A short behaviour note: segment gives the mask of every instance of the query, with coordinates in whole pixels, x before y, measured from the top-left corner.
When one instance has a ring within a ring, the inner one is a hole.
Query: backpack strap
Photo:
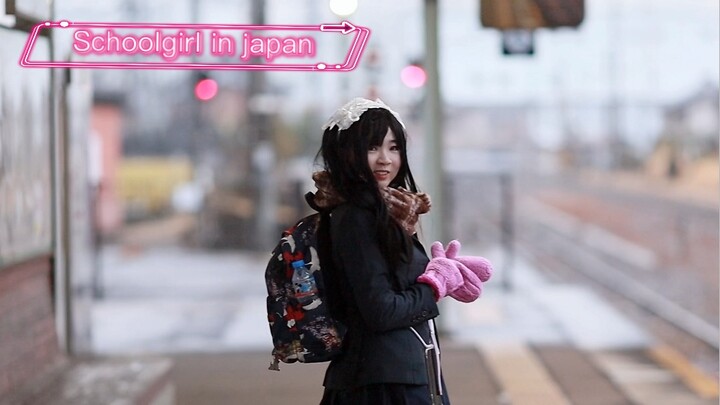
[[[339,304],[342,300],[341,294],[342,286],[345,282],[342,276],[336,271],[334,258],[332,252],[332,222],[339,223],[347,211],[347,204],[343,204],[331,210],[325,210],[321,211],[320,223],[316,235],[317,239],[318,253],[323,264],[321,269],[325,285],[325,296],[327,300],[328,309],[332,317],[342,322],[347,320],[346,309],[344,306]]]

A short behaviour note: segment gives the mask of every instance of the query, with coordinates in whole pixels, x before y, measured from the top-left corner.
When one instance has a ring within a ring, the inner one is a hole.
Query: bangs
[[[402,126],[394,117],[390,112],[384,109],[374,109],[372,110],[368,110],[374,118],[369,121],[369,128],[366,128],[368,136],[368,146],[381,146],[388,131],[388,129],[393,132],[397,146],[402,150],[405,150],[406,143],[404,130]]]
[[[383,130],[380,129],[376,131],[372,131],[368,140],[368,145],[371,146],[377,147],[382,145],[386,134],[389,127],[387,127]]]

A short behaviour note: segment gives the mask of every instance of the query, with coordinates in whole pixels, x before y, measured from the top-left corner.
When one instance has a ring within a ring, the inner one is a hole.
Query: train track
[[[632,249],[615,256],[608,254],[613,246],[620,246],[610,237],[609,242],[605,242],[610,248],[584,243],[577,230],[581,223],[568,224],[569,219],[565,216],[564,221],[552,217],[558,213],[532,205],[518,208],[516,246],[519,252],[527,256],[545,273],[559,280],[578,282],[592,287],[608,299],[624,313],[640,323],[658,339],[676,348],[698,366],[711,373],[718,373],[718,337],[720,333],[712,318],[713,310],[703,311],[702,307],[717,307],[717,285],[703,286],[709,291],[715,291],[715,295],[697,307],[668,298],[663,292],[663,282],[657,283],[652,287],[632,276],[633,273],[653,271],[646,269],[637,270],[639,266],[657,265],[643,259],[642,251],[635,252],[634,259],[627,260],[623,257],[633,257]],[[687,291],[689,299],[697,292]]]
[[[452,176],[449,201],[454,213],[453,236],[483,245],[491,245],[503,240],[501,228],[507,223],[507,206],[513,206],[514,242],[517,251],[531,260],[545,274],[560,281],[586,285],[595,290],[660,341],[674,347],[700,368],[712,374],[718,374],[719,303],[718,284],[718,210],[710,204],[699,204],[652,194],[644,190],[635,190],[585,182],[576,177],[542,177],[528,175],[516,177],[509,193],[497,176]]]
[[[646,302],[638,302],[635,296],[630,296],[625,292],[619,292],[587,275],[578,273],[575,267],[555,258],[551,259],[530,253],[540,270],[560,281],[572,280],[577,283],[585,285],[600,293],[609,302],[624,314],[639,324],[657,340],[674,348],[680,352],[696,366],[711,375],[718,375],[718,350],[714,341],[703,338],[698,338],[693,328],[688,328],[684,322],[676,322],[676,318],[669,317],[662,309]],[[520,251],[525,254],[529,252],[521,246]]]

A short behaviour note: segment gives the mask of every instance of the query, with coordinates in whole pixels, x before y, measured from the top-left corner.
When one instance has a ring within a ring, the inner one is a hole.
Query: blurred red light
[[[416,65],[411,65],[402,69],[401,74],[401,80],[407,87],[414,88],[418,88],[423,86],[426,82],[427,76],[423,68]]]
[[[212,79],[204,79],[196,83],[195,90],[195,95],[198,99],[203,101],[207,101],[213,98],[217,94],[218,90],[218,86],[216,81]]]

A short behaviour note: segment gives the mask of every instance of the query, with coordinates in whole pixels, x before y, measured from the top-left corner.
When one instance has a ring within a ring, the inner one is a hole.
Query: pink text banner
[[[74,68],[119,69],[178,69],[235,70],[314,71],[336,72],[351,71],[357,67],[370,35],[369,28],[357,26],[347,21],[316,25],[274,25],[108,23],[58,21],[38,23],[30,33],[19,62],[21,66],[31,68],[65,67]],[[33,60],[32,53],[38,37],[43,29],[50,30],[59,43],[70,43],[72,57],[65,61]]]

